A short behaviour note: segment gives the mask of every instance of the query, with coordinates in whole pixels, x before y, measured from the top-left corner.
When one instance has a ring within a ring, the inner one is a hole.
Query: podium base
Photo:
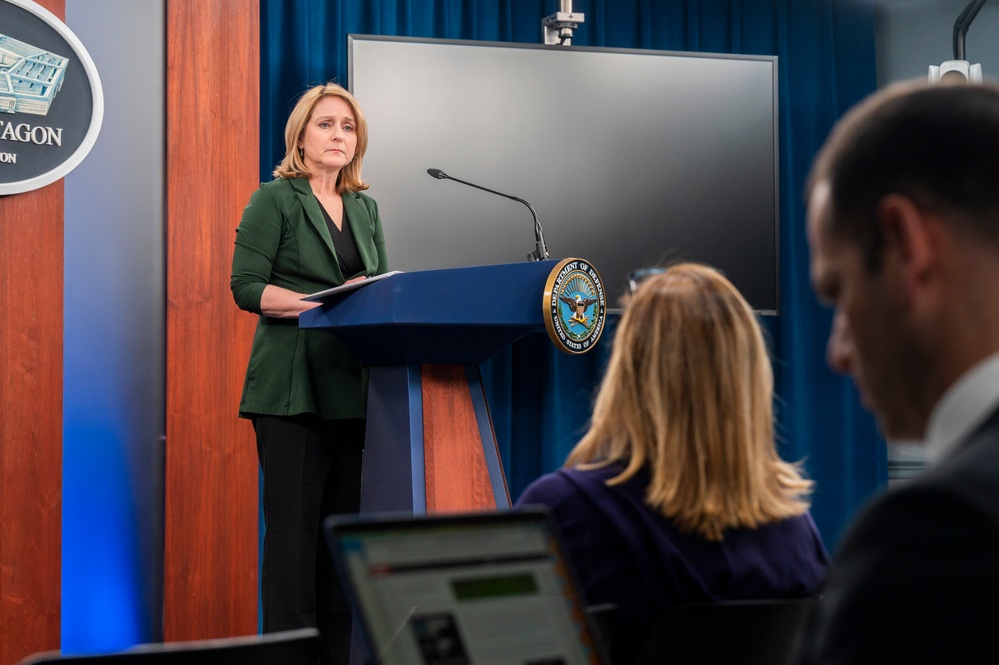
[[[439,513],[510,508],[511,502],[477,365],[380,365],[370,367],[365,451],[362,475],[361,513],[387,512]]]

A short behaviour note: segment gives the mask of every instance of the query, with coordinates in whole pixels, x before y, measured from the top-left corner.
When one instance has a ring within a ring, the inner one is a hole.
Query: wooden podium
[[[406,511],[430,513],[507,508],[511,503],[478,367],[480,363],[530,332],[545,332],[544,295],[548,278],[558,261],[522,263],[400,273],[350,291],[333,294],[324,299],[321,306],[300,315],[300,327],[329,329],[370,368],[361,503],[361,512]]]

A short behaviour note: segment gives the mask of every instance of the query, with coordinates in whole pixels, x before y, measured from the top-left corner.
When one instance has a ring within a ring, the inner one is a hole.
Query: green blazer
[[[270,284],[302,293],[311,293],[337,286],[360,274],[372,276],[388,271],[383,231],[375,200],[361,193],[343,193],[344,210],[365,268],[357,275],[342,275],[322,211],[306,178],[275,180],[261,185],[248,202],[237,230],[232,266],[231,287],[236,304],[242,309],[261,315],[260,300],[265,286]],[[260,316],[255,334],[238,414],[244,418],[256,414],[279,415],[314,414],[324,419],[364,418],[366,396],[366,373],[357,358],[328,331],[299,329],[297,319],[280,319]]]

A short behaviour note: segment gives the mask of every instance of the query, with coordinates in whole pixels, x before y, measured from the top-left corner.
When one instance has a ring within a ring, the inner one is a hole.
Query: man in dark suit
[[[810,181],[808,230],[813,287],[835,310],[827,357],[833,369],[852,375],[865,403],[875,413],[886,438],[925,441],[930,464],[925,474],[877,498],[864,509],[842,540],[802,657],[804,663],[959,663],[995,661],[999,608],[999,88],[989,85],[935,85],[909,83],[893,86],[865,100],[840,121],[817,158]]]

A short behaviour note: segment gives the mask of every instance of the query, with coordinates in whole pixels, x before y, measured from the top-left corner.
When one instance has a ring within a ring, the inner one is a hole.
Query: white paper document
[[[356,289],[381,280],[402,272],[403,271],[391,271],[386,273],[342,285],[314,293],[302,298],[303,301],[318,302],[324,300],[327,296]]]

